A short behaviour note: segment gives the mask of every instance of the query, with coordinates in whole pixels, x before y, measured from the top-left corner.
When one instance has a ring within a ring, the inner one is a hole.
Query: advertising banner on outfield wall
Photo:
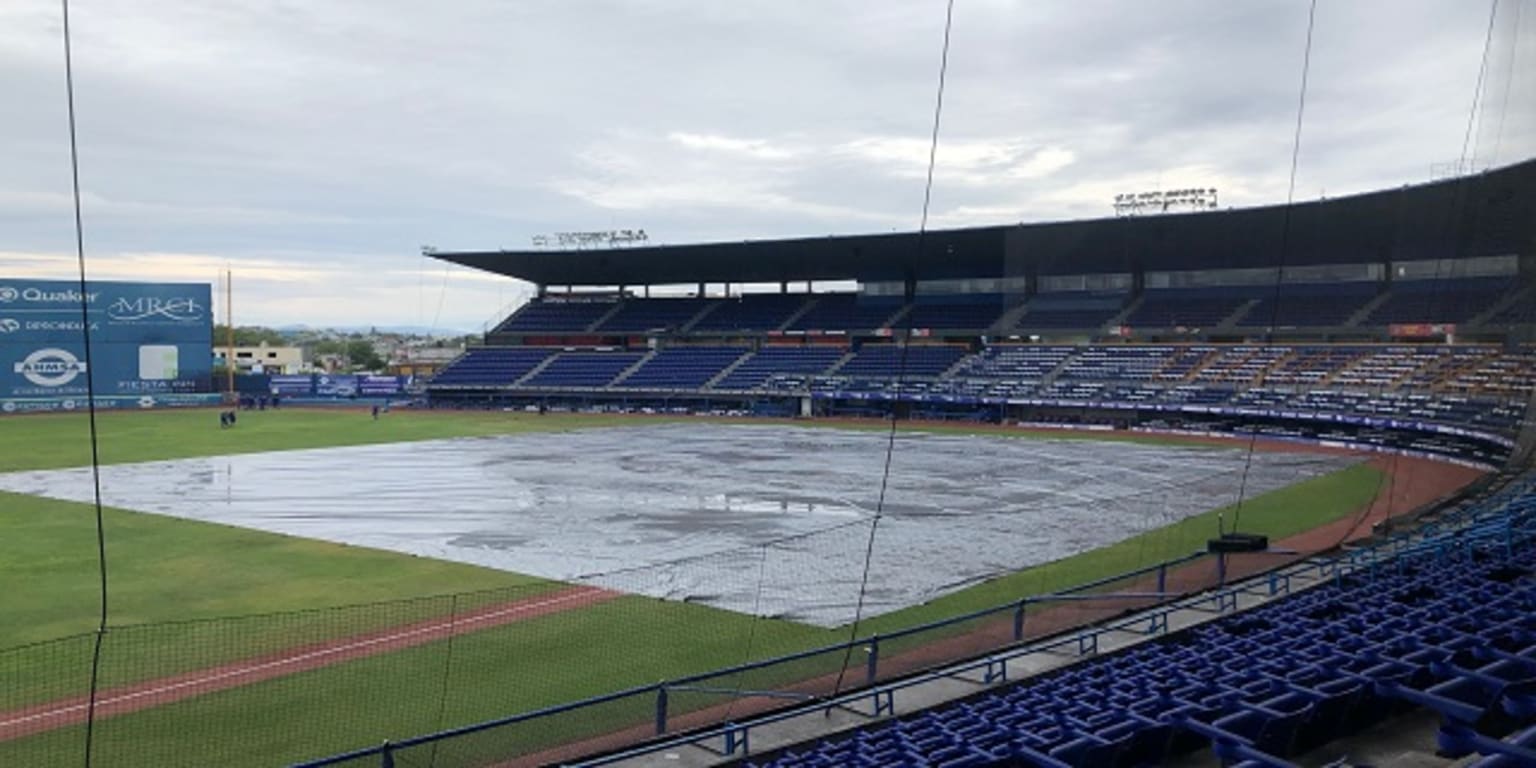
[[[211,391],[211,287],[207,284],[88,282],[83,293],[78,282],[10,279],[0,278],[0,401],[10,405],[9,411],[64,409],[64,403],[79,403],[93,386],[97,398],[126,398],[125,404],[138,404],[145,397],[152,407],[156,400]],[[90,338],[90,355],[85,354],[87,330]]]

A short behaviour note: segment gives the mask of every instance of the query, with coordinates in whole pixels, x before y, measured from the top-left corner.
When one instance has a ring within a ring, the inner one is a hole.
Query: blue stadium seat
[[[1288,758],[1413,706],[1427,706],[1445,716],[1438,744],[1449,755],[1484,754],[1483,766],[1529,765],[1536,754],[1536,546],[1536,478],[1530,477],[1499,495],[1448,514],[1447,521],[1461,526],[1401,555],[1391,566],[1341,578],[1240,614],[931,709],[779,752],[747,758],[745,765],[790,768],[813,765],[994,765],[1113,766],[1154,765],[1191,749],[1210,748],[1228,765],[1287,766]],[[1518,547],[1500,540],[1518,535]]]

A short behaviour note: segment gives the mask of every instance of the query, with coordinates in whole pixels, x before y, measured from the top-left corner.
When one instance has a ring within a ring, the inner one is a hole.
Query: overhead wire
[[[1291,237],[1295,190],[1309,81],[1317,7],[1317,0],[1311,0],[1307,20],[1306,34],[1292,145],[1287,196],[1282,219],[1278,260],[1271,299],[1270,316],[1260,354],[1266,354],[1273,342],[1275,325],[1278,321],[1281,295]],[[1231,533],[1238,530],[1243,509],[1259,432],[1252,429],[1249,439],[1232,520]],[[1218,535],[1227,534],[1218,515]]]
[[[1469,109],[1461,153],[1456,168],[1458,178],[1449,221],[1457,223],[1465,212],[1472,160],[1468,154],[1475,127],[1481,120],[1487,102],[1483,97],[1490,53],[1500,0],[1490,0],[1489,18],[1477,77],[1473,87],[1474,93]],[[1391,451],[1382,461],[1386,470],[1379,473],[1372,503],[1365,505],[1350,518],[1350,525],[1341,528],[1338,536],[1328,548],[1337,548],[1358,533],[1360,527],[1380,503],[1384,507],[1383,522],[1390,522],[1401,512],[1410,511],[1396,509],[1399,498],[1399,481],[1403,476],[1402,465],[1405,459],[1400,451]],[[1431,274],[1428,306],[1430,318],[1436,318],[1449,305],[1447,281],[1454,278],[1454,269],[1442,254],[1437,254]],[[1385,394],[1387,387],[1378,387],[1377,396]],[[1386,495],[1383,503],[1382,490]]]
[[[100,681],[100,670],[104,640],[108,627],[108,577],[101,481],[99,442],[94,383],[96,369],[92,363],[92,346],[80,181],[69,0],[60,0],[61,6],[66,98],[68,121],[73,217],[82,327],[82,338],[91,461],[92,495],[97,556],[99,610],[93,639],[85,721],[83,765],[88,768],[92,765],[96,712]]]
[[[841,690],[864,613],[878,528],[883,517],[893,461],[898,427],[898,405],[904,386],[912,333],[911,306],[907,306],[904,327],[898,342],[900,346],[894,397],[891,402],[890,424],[887,436],[883,466],[874,515],[870,522],[853,619],[849,626],[849,642],[833,688],[834,695]],[[932,117],[929,151],[916,249],[919,259],[925,254],[938,142],[942,117],[953,22],[954,0],[947,1],[934,107]],[[904,297],[909,304],[915,303],[916,293],[914,289],[903,291]],[[915,285],[916,275],[908,274],[903,276],[906,285]]]

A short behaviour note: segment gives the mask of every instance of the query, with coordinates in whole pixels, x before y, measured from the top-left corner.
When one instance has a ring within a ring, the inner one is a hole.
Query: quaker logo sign
[[[42,387],[61,387],[69,384],[86,371],[86,364],[69,351],[56,348],[45,348],[30,353],[21,361],[14,365],[13,370],[35,386]]]
[[[0,335],[40,346],[60,347],[84,342],[88,330],[91,343],[112,342],[151,344],[209,345],[212,333],[211,288],[208,284],[101,282],[87,282],[83,291],[78,281],[0,280]]]
[[[0,286],[0,304],[20,304],[65,306],[72,305],[77,308],[83,302],[87,303],[94,302],[100,297],[100,292],[90,289],[91,284],[87,283],[88,291],[81,293],[78,282],[60,281],[29,281],[25,283],[17,283]],[[112,284],[105,285],[135,285],[133,284]]]

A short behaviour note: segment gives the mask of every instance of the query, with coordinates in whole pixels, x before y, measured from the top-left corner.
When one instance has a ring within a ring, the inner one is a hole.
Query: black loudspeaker
[[[1216,554],[1223,553],[1234,553],[1263,551],[1268,549],[1268,539],[1266,535],[1233,532],[1223,534],[1218,538],[1208,540],[1208,552]]]

